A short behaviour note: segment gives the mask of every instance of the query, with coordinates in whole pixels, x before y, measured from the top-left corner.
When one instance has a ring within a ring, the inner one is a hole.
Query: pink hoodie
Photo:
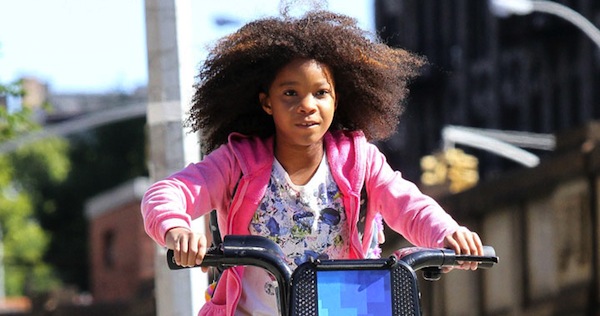
[[[219,227],[223,236],[228,234],[249,235],[248,227],[268,184],[274,159],[273,148],[273,138],[262,139],[234,133],[230,135],[228,143],[215,150],[200,162],[188,166],[184,169],[151,186],[144,196],[141,206],[146,233],[161,245],[165,246],[165,233],[173,227],[190,227],[192,221],[216,208],[219,218]],[[361,241],[356,225],[359,214],[359,200],[363,182],[366,187],[368,199],[366,223],[372,222],[376,213],[381,213],[386,223],[414,245],[426,247],[441,247],[445,236],[457,230],[459,226],[434,200],[420,192],[416,185],[402,178],[400,173],[392,169],[376,146],[367,142],[361,131],[335,131],[326,134],[324,138],[325,150],[332,174],[343,196],[351,239],[349,258],[363,258],[371,242],[372,225],[365,225],[364,236]],[[241,294],[241,277],[244,270],[242,266],[225,270],[211,301],[204,305],[199,315],[233,315]],[[237,183],[236,194],[232,196]]]

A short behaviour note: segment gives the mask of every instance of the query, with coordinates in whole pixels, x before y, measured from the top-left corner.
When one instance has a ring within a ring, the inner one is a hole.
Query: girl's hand
[[[165,239],[167,248],[174,250],[174,259],[177,264],[184,267],[192,267],[201,263],[207,251],[207,240],[205,234],[196,233],[186,228],[180,227],[170,229],[166,234]],[[206,272],[209,268],[202,267],[202,271]]]
[[[483,255],[483,246],[480,238],[477,233],[471,231],[465,227],[460,227],[458,230],[444,238],[444,246],[454,250],[456,254],[477,255]],[[475,262],[464,262],[457,268],[467,270],[476,270],[479,264]],[[446,272],[450,270],[449,269],[444,271]]]

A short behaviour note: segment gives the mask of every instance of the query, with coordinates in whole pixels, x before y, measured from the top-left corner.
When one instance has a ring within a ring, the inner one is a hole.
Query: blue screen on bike
[[[327,271],[322,270],[317,272],[318,315],[323,316],[346,315],[367,316],[365,315],[392,316],[391,287],[390,270],[339,270]]]

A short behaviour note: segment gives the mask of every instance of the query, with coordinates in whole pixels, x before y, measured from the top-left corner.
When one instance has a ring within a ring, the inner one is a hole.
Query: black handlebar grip
[[[174,252],[172,249],[168,249],[167,252],[167,263],[170,270],[174,270],[185,269],[186,267],[181,266],[176,263],[175,260],[174,256]]]
[[[217,267],[222,265],[232,260],[224,259],[221,251],[214,248],[209,248],[206,253],[201,264],[190,267],[181,266],[176,263],[174,256],[174,251],[171,249],[167,249],[167,253],[166,256],[167,260],[167,264],[170,270],[177,270],[203,266],[206,267]]]
[[[483,255],[479,256],[467,255],[456,255],[455,258],[456,261],[465,261],[478,262],[478,268],[486,269],[491,268],[499,261],[498,257],[496,255],[495,249],[491,246],[483,246]]]

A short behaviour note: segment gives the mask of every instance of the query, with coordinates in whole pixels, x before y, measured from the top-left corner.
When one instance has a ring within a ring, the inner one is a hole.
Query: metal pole
[[[454,147],[455,143],[466,145],[471,147],[485,150],[512,160],[531,168],[539,165],[540,160],[537,156],[508,143],[470,130],[451,126],[443,127],[442,133],[442,137],[444,141],[444,150]]]
[[[547,1],[531,1],[533,6],[534,11],[552,14],[562,18],[570,22],[586,34],[600,50],[600,30],[593,24],[583,16],[581,14],[566,6],[558,3]]]
[[[191,0],[145,0],[145,7],[148,65],[149,73],[147,119],[149,135],[149,171],[153,180],[161,179],[191,163],[200,159],[200,151],[197,135],[188,134],[183,128],[182,120],[187,111],[191,99],[195,68],[192,60],[191,35]],[[208,284],[208,277],[198,269],[186,269],[172,272],[166,268],[165,250],[158,246],[155,261],[155,285],[157,316],[196,316],[203,302],[202,295]],[[194,222],[196,231],[204,231],[204,219]]]

